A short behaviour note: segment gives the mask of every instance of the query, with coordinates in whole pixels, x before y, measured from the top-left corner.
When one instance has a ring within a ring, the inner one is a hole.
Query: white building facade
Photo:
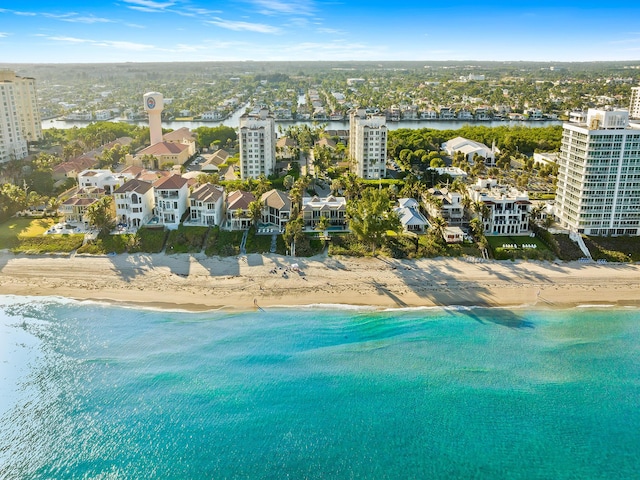
[[[153,214],[154,202],[154,193],[152,183],[134,179],[129,181],[114,191],[114,197],[116,209],[116,217],[118,222],[127,226],[127,227],[136,229],[149,222]]]
[[[527,192],[521,191],[511,187],[501,186],[493,179],[479,179],[477,184],[468,188],[469,197],[475,202],[482,202],[487,208],[488,214],[483,217],[484,231],[486,235],[516,235],[529,233],[530,218],[532,206]]]
[[[133,177],[132,175],[125,175],[117,174],[105,169],[88,169],[79,173],[77,177],[79,188],[86,188],[93,187],[103,189],[106,194],[111,194],[117,189]]]
[[[268,176],[274,173],[276,160],[276,143],[275,122],[274,118],[267,109],[262,109],[256,114],[245,114],[240,119],[240,157],[241,179],[256,178],[263,174]]]
[[[380,179],[386,177],[387,143],[387,133],[386,120],[385,116],[370,115],[363,109],[351,110],[350,117],[349,154],[354,165],[355,173],[359,178],[368,179]]]
[[[215,225],[219,226],[223,223],[224,189],[221,187],[206,183],[199,186],[192,191],[189,197],[190,205],[189,225],[211,226]]]
[[[158,218],[158,223],[162,224],[170,230],[177,229],[183,216],[187,210],[189,194],[187,180],[178,175],[173,175],[160,179],[154,183],[154,196],[155,206],[154,211]]]
[[[315,196],[302,198],[302,212],[305,229],[310,230],[315,230],[322,217],[328,218],[329,222],[329,230],[338,231],[348,231],[348,221],[346,217],[346,201],[345,197],[336,197],[331,195],[327,197],[321,197]]]
[[[629,123],[629,113],[625,110],[607,110],[589,109],[586,123],[564,123],[563,128],[562,146],[558,162],[559,167],[556,198],[556,216],[562,226],[576,232],[597,236],[640,235],[640,126]]]

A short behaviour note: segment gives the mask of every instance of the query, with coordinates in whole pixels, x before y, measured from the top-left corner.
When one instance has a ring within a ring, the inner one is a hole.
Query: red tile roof
[[[182,188],[187,184],[187,180],[179,175],[173,175],[157,180],[153,185],[155,189],[170,190],[177,190]]]
[[[189,149],[187,145],[173,143],[167,142],[160,142],[145,148],[139,152],[138,152],[137,156],[141,156],[147,154],[153,155],[157,155],[178,154],[187,149]]]

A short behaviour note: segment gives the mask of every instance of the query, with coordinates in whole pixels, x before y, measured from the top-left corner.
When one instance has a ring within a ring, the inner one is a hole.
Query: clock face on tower
[[[149,109],[154,109],[156,105],[156,102],[154,98],[152,97],[148,97],[146,101],[147,107]]]

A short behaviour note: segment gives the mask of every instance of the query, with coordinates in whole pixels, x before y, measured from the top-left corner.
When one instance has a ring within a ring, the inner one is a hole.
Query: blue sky
[[[529,0],[498,1],[442,0],[437,1],[263,0],[206,1],[194,0],[102,0],[98,6],[86,1],[20,2],[24,6],[14,7],[0,0],[0,63],[37,63],[266,60],[507,60],[555,61],[640,60],[640,4],[636,2],[606,2]]]

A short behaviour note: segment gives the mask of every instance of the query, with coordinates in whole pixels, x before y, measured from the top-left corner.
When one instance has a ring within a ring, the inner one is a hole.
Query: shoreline
[[[423,307],[505,307],[509,308],[628,307],[640,307],[640,264],[559,263],[526,261],[508,262],[491,261],[476,263],[454,258],[399,260],[383,258],[328,257],[294,258],[275,255],[252,254],[242,257],[219,258],[196,254],[143,254],[107,256],[29,256],[0,252],[0,295],[55,296],[81,301],[92,301],[137,308],[199,312],[218,310],[225,311],[248,311],[260,308],[328,308],[411,309]],[[289,269],[293,263],[299,264],[299,272]]]

